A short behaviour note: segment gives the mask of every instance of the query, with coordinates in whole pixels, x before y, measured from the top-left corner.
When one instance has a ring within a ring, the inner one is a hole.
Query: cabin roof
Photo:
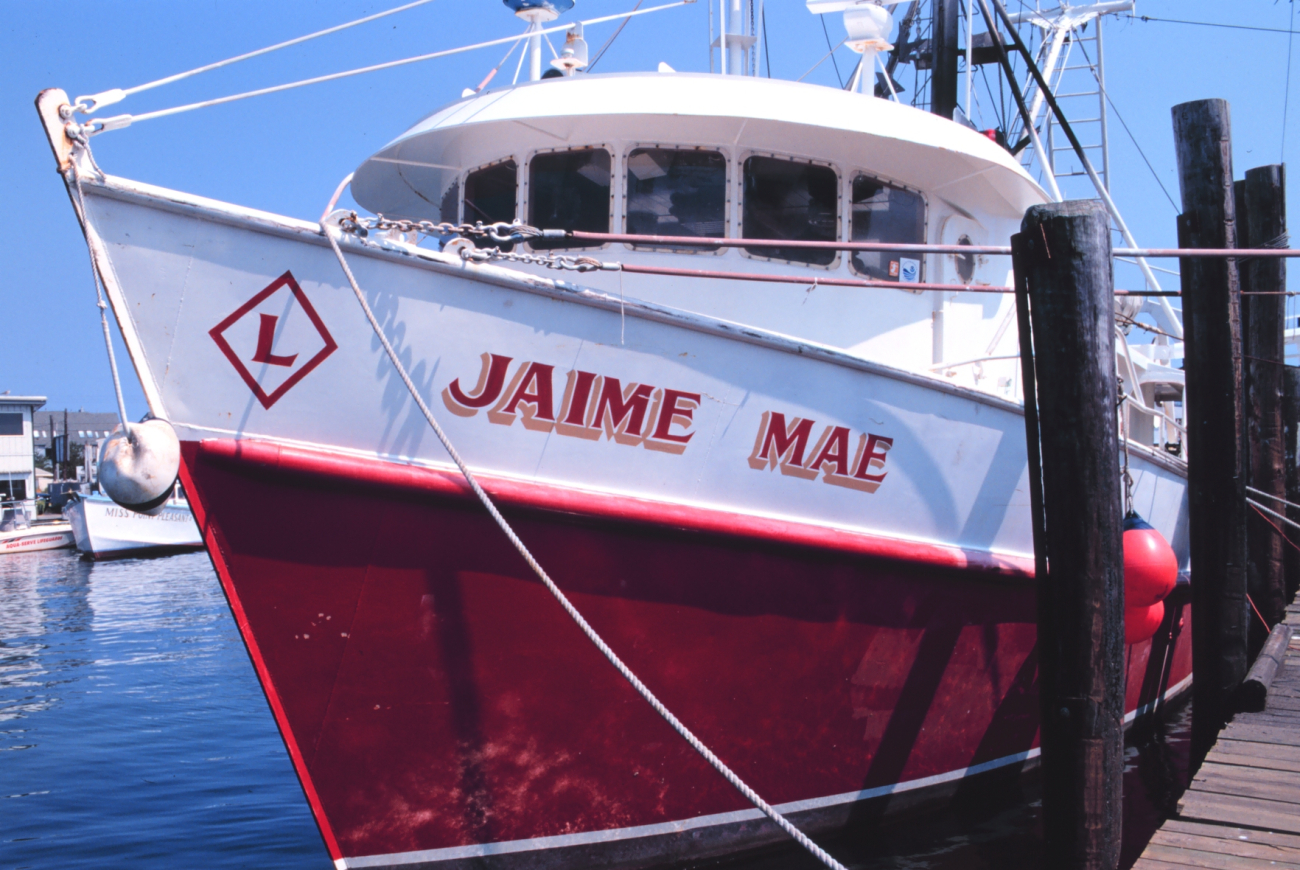
[[[978,218],[980,213],[1019,217],[1027,207],[1048,198],[1010,153],[980,133],[946,119],[893,101],[817,85],[764,78],[682,73],[622,73],[543,80],[474,95],[438,109],[388,144],[359,167],[351,186],[355,200],[370,211],[395,217],[436,218],[440,195],[462,171],[509,157],[522,159],[534,151],[588,145],[668,144],[709,146],[732,150],[737,157],[751,151],[798,156],[835,164],[843,172],[859,169],[925,191]]]

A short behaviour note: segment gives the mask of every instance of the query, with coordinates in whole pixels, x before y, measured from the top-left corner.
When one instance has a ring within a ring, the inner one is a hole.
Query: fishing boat
[[[141,513],[119,506],[108,497],[99,493],[78,493],[63,511],[73,529],[77,549],[83,554],[94,559],[175,553],[201,549],[204,545],[187,500],[179,495],[165,502],[161,509],[153,513]]]
[[[62,520],[44,519],[32,520],[30,502],[1,502],[0,507],[0,554],[14,554],[72,547],[75,542],[72,527],[68,522]]]
[[[92,162],[90,139],[140,119],[89,115],[127,92],[74,100],[47,90],[37,102],[152,416],[170,423],[181,443],[180,478],[328,849],[338,867],[644,865],[756,847],[785,834],[714,768],[701,746],[803,831],[827,831],[942,800],[1033,765],[1038,755],[1033,547],[1010,257],[985,250],[1008,242],[1028,207],[1053,199],[1056,182],[1030,172],[1016,131],[979,131],[947,114],[898,101],[894,64],[924,54],[879,4],[809,0],[811,11],[839,10],[861,63],[848,89],[757,77],[759,1],[726,0],[715,11],[717,73],[587,74],[583,25],[549,25],[571,0],[506,0],[527,23],[528,81],[469,91],[382,147],[343,182],[373,218],[335,209],[342,185],[320,220],[290,218],[108,175]],[[1116,369],[1129,399],[1124,414],[1132,503],[1187,564],[1186,471],[1175,410],[1182,374],[1169,365],[1181,327],[1160,298],[1116,312],[1121,324],[1148,313],[1173,340],[1126,344]],[[1128,647],[1128,720],[1190,685],[1190,612],[1172,598],[1158,631]],[[1119,4],[1107,3],[1052,30],[1041,61],[1052,76],[1077,30]],[[931,64],[945,65],[958,48],[937,24],[928,39]],[[566,48],[544,64],[543,37],[558,27]],[[574,610],[556,605],[550,577]],[[1041,114],[1021,131],[1036,140]]]

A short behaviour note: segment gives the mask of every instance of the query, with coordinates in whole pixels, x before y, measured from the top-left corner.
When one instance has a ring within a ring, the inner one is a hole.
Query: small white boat
[[[30,518],[33,512],[22,502],[0,504],[0,554],[27,552],[66,548],[74,545],[74,537],[71,525],[65,521],[39,521],[33,522]]]
[[[100,493],[77,494],[63,512],[70,522],[77,549],[82,553],[96,559],[133,555],[167,553],[201,549],[204,545],[188,502],[182,497],[174,497],[157,515],[141,514],[119,506]]]

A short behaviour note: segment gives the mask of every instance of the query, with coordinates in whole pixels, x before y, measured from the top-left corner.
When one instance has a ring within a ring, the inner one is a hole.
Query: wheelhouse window
[[[597,148],[537,154],[532,158],[529,168],[529,224],[544,229],[558,229],[605,233],[609,231],[611,174],[611,159],[608,151]],[[542,249],[573,247],[592,247],[595,243],[569,242],[562,239],[548,240],[530,240],[531,247]]]
[[[453,181],[444,192],[440,204],[440,220],[449,223],[459,223],[460,195],[460,183],[458,179]]]
[[[743,238],[795,240],[838,241],[838,180],[834,169],[805,162],[771,157],[753,156],[745,161],[743,171]],[[748,253],[764,257],[818,265],[829,265],[835,261],[838,253],[832,249],[765,247],[745,247]]]
[[[917,244],[925,241],[925,201],[918,193],[887,184],[870,176],[859,174],[853,179],[851,197],[851,237],[852,241]],[[853,270],[875,280],[915,283],[922,280],[922,255],[897,252],[854,252],[851,260]]]
[[[514,160],[507,160],[471,171],[465,178],[463,220],[470,223],[481,221],[485,223],[514,222],[517,212],[516,208],[518,180],[517,165]],[[496,243],[488,239],[474,239],[477,247],[495,247]],[[502,245],[503,249],[509,250],[513,245]]]
[[[631,151],[627,158],[627,231],[632,234],[719,238],[725,236],[726,216],[726,158],[717,151],[653,148],[639,148]],[[684,251],[717,250],[692,246],[654,246]]]

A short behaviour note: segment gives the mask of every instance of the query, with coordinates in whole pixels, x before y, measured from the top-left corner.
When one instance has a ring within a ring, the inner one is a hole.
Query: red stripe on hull
[[[185,482],[238,621],[333,856],[379,855],[648,825],[749,808],[747,804],[644,703],[579,632],[456,479],[442,472],[247,442],[185,443]],[[497,479],[486,482],[525,541],[594,626],[654,691],[728,763],[772,803],[812,799],[943,774],[1028,751],[1038,740],[1033,585],[1000,580],[1025,568],[977,560],[955,548],[929,547],[734,515]],[[1131,650],[1129,709],[1155,696],[1160,675],[1147,643]],[[1186,677],[1191,657],[1184,630],[1172,657],[1172,683]]]
[[[693,506],[475,474],[487,492],[500,506],[527,508],[697,532],[718,534],[803,546],[943,568],[956,568],[1025,579],[1033,577],[1033,558],[921,542]],[[420,496],[455,496],[474,501],[473,493],[458,471],[435,469],[288,447],[268,442],[224,439],[200,441],[198,452],[206,461],[233,462],[236,467],[258,468],[301,479],[350,485],[372,491]]]

